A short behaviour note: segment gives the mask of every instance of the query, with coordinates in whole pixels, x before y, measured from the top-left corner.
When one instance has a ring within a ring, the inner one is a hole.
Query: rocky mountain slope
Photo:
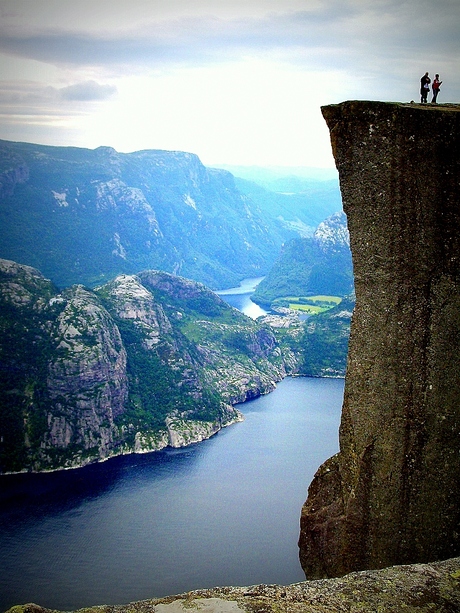
[[[249,180],[239,177],[238,171],[244,176],[250,173],[250,168],[245,172],[237,167],[234,171],[230,170],[235,176],[235,184],[240,191],[250,197],[268,217],[276,219],[285,230],[291,233],[286,236],[295,237],[308,237],[312,236],[317,226],[327,217],[340,210],[342,206],[338,181],[334,180],[324,181],[295,177],[287,177],[275,179],[270,182],[265,181],[256,174],[254,180]]]
[[[345,296],[353,290],[353,271],[346,215],[342,212],[337,212],[319,224],[313,236],[309,238],[301,238],[293,239],[285,244],[278,259],[265,277],[257,287],[251,299],[262,306],[269,307],[276,298],[288,296],[329,295]]]
[[[354,294],[343,298],[339,305],[325,312],[307,319],[302,327],[302,333],[299,337],[297,358],[298,364],[298,374],[316,377],[345,377],[346,371],[351,320],[355,305]]]
[[[242,417],[233,405],[271,390],[295,363],[288,364],[270,327],[259,324],[229,306],[203,285],[167,273],[148,271],[133,275],[121,275],[92,291],[78,284],[60,291],[37,270],[8,260],[0,260],[0,471],[41,470],[78,466],[118,454],[156,450],[168,445],[180,446],[201,440]]]
[[[301,515],[300,558],[307,577],[338,576],[353,570],[387,567],[394,564],[429,562],[459,555],[460,551],[460,458],[459,451],[460,429],[460,207],[459,169],[460,165],[460,106],[404,104],[354,101],[322,108],[331,133],[332,147],[339,173],[345,211],[347,215],[355,275],[356,305],[352,321],[340,436],[340,452],[318,469]]]
[[[196,155],[179,152],[149,150],[126,154],[104,147],[92,150],[69,147],[56,147],[0,141],[0,257],[35,267],[60,287],[81,283],[93,287],[121,273],[132,274],[144,269],[160,269],[200,281],[213,288],[232,287],[243,278],[264,275],[278,254],[282,242],[292,234],[281,222],[260,209],[249,197],[238,190],[233,176],[227,171],[204,167]]]

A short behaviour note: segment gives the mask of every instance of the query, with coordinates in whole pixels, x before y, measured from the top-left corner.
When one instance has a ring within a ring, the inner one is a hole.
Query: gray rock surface
[[[460,206],[460,106],[404,104],[354,101],[322,108],[329,129],[349,228],[354,268],[356,305],[352,321],[340,436],[340,453],[318,469],[302,512],[300,540],[300,560],[308,578],[341,575],[354,570],[451,558],[460,553],[460,504],[458,493],[460,478]]]
[[[117,606],[98,606],[82,609],[86,613],[189,613],[193,611],[199,613],[408,613],[453,613],[460,610],[460,558],[427,565],[400,566],[377,571],[366,571],[352,573],[343,578],[308,581],[287,586],[273,585],[258,585],[247,587],[225,587],[195,591],[160,599],[145,600]],[[45,609],[35,604],[29,604],[11,608],[9,613],[51,613],[50,609]]]
[[[181,447],[210,437],[223,427],[242,420],[242,414],[232,405],[271,391],[293,365],[286,362],[272,329],[243,315],[201,284],[166,273],[149,271],[133,275],[121,275],[92,291],[79,285],[60,291],[36,269],[0,259],[0,473],[74,468],[122,454],[155,451],[167,446]]]

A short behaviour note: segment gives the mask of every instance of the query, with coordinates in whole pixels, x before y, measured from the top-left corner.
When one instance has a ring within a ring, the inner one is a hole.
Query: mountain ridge
[[[38,268],[60,287],[81,283],[93,287],[121,273],[132,274],[145,269],[161,269],[200,281],[213,288],[233,286],[244,277],[258,276],[269,268],[286,236],[286,231],[276,220],[266,217],[252,200],[236,188],[233,176],[228,171],[206,168],[195,154],[157,150],[146,150],[125,154],[108,147],[100,147],[94,150],[71,147],[58,147],[0,141],[0,220],[5,231],[0,239],[0,257]]]
[[[335,213],[319,224],[311,237],[296,238],[286,242],[283,247],[279,256],[266,276],[258,285],[251,299],[258,304],[265,307],[269,307],[275,299],[290,296],[326,295],[341,296],[349,295],[353,289],[353,270],[346,215],[341,211]]]
[[[0,262],[0,472],[39,471],[75,467],[124,453],[152,451],[168,446],[180,446],[206,439],[223,427],[241,419],[241,415],[234,405],[272,390],[278,381],[296,368],[295,355],[283,353],[272,329],[249,318],[231,307],[202,284],[160,271],[144,271],[136,275],[121,275],[94,290],[77,285],[60,290],[35,269],[6,260]]]

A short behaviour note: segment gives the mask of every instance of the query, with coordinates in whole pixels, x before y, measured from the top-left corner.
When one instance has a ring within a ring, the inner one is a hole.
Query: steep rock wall
[[[400,563],[425,562],[452,557],[460,553],[460,452],[460,107],[387,103],[359,101],[324,107],[322,112],[330,130],[333,151],[339,173],[344,209],[347,214],[355,277],[356,305],[352,322],[340,436],[340,452],[318,469],[302,512],[299,544],[301,563],[308,578],[342,575],[352,570],[379,568]]]
[[[273,331],[237,311],[204,286],[193,281],[158,271],[145,271],[135,275],[121,275],[93,291],[79,285],[60,291],[36,269],[0,258],[0,473],[51,470],[76,467],[126,453],[140,453],[161,449],[167,446],[180,447],[210,437],[223,427],[242,419],[241,413],[232,405],[271,391],[295,364],[293,351],[287,361]]]

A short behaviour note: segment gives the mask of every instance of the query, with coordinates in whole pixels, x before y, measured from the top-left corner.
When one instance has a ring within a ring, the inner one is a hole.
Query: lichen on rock
[[[144,600],[123,605],[101,605],[80,609],[79,613],[189,613],[193,611],[200,613],[400,613],[451,613],[460,610],[460,558],[427,565],[400,566],[379,570],[352,573],[342,578],[307,581],[286,586],[262,584],[244,587],[220,587],[198,590],[162,598]],[[34,604],[13,606],[7,613],[60,613]]]

